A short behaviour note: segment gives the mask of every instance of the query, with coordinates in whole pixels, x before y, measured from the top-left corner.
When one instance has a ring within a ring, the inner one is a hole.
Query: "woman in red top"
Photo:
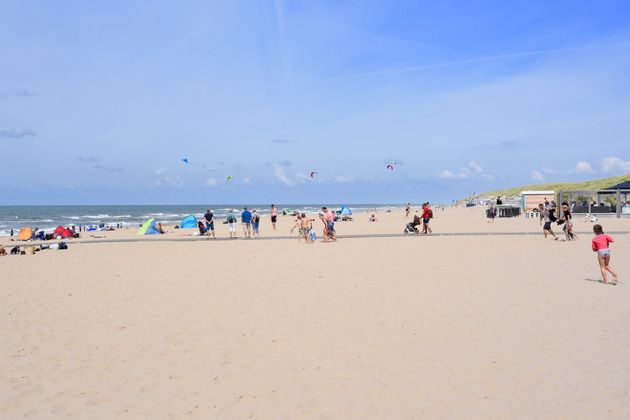
[[[604,233],[601,225],[597,224],[593,226],[593,231],[596,235],[592,240],[592,250],[598,254],[598,261],[604,284],[608,284],[607,277],[607,272],[611,273],[613,277],[613,285],[617,285],[617,274],[613,268],[609,266],[610,254],[609,243],[615,242],[610,235]]]
[[[429,228],[429,224],[431,217],[431,210],[429,206],[429,205],[428,201],[427,203],[423,203],[422,207],[423,221],[423,234],[432,233],[432,231],[430,227]]]

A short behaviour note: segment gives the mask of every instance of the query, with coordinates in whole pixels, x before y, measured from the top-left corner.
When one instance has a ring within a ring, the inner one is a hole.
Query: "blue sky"
[[[625,1],[440,1],[326,1],[263,0],[200,2],[119,1],[89,2],[0,1],[0,154],[4,175],[0,188],[0,204],[92,204],[298,202],[368,202],[447,201],[478,191],[542,181],[576,180],[630,173],[630,4]],[[388,161],[399,162],[393,172],[385,169]]]

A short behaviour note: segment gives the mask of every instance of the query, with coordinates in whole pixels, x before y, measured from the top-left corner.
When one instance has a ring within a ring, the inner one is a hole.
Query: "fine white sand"
[[[616,234],[611,264],[620,272],[621,286],[600,285],[596,259],[590,248],[591,233],[574,242],[545,241],[541,236],[452,236],[343,239],[334,244],[299,245],[295,240],[255,241],[147,241],[131,243],[80,244],[71,241],[68,251],[43,251],[35,255],[0,257],[1,306],[0,331],[0,418],[238,418],[447,418],[512,418],[621,419],[630,418],[630,304],[630,234]],[[501,218],[488,225],[480,209],[451,209],[436,212],[433,227],[438,232],[539,232],[538,220]],[[370,224],[363,213],[351,223],[338,223],[339,234],[400,233],[407,219],[399,211],[378,214],[379,222]],[[630,230],[630,219],[601,219],[606,230]],[[287,236],[291,218],[282,218],[276,235]],[[107,233],[109,238],[135,237],[132,231]],[[576,230],[588,232],[592,225],[576,220]]]

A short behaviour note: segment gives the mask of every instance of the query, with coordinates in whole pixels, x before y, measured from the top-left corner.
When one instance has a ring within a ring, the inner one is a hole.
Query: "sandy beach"
[[[293,218],[281,216],[277,232],[270,233],[269,220],[262,220],[261,235],[278,240],[192,241],[192,231],[169,230],[167,236],[139,238],[140,242],[77,243],[82,241],[138,239],[134,229],[120,230],[69,241],[68,251],[41,251],[35,255],[0,257],[1,298],[0,343],[0,418],[125,418],[314,418],[429,418],[433,419],[492,418],[624,419],[629,417],[630,331],[630,234],[616,233],[611,264],[621,273],[619,287],[601,285],[595,257],[590,249],[592,224],[575,219],[578,242],[544,240],[538,220],[519,218],[486,222],[482,208],[434,210],[433,230],[450,236],[403,236],[404,211],[377,212],[378,223],[368,223],[369,214],[355,214],[355,221],[336,224],[341,240],[333,244],[298,245],[289,232]],[[630,219],[600,218],[600,222],[608,232],[630,232]],[[227,225],[217,224],[218,237],[227,237]],[[12,246],[7,237],[0,244]]]

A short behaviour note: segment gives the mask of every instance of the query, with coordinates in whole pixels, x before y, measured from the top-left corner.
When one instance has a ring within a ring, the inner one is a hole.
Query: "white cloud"
[[[445,169],[438,173],[437,176],[438,178],[447,179],[463,179],[468,178],[468,175],[464,172],[455,173],[451,171]]]
[[[464,179],[471,178],[480,177],[488,179],[494,179],[493,175],[484,173],[483,168],[477,162],[473,161],[469,161],[467,165],[456,172],[451,170],[445,169],[436,174],[437,178],[448,179]]]
[[[347,175],[338,175],[340,176],[336,176],[333,178],[333,182],[338,183],[349,183],[353,181],[355,179],[351,176]]]
[[[475,173],[480,174],[484,171],[483,170],[481,166],[475,162],[473,161],[472,160],[469,164],[469,166]]]
[[[533,180],[537,181],[541,181],[545,179],[543,173],[537,170],[532,170],[530,173],[530,178]]]
[[[155,171],[156,180],[154,185],[159,186],[165,185],[168,186],[179,187],[183,186],[183,182],[180,176],[172,176],[168,175],[168,170],[164,168],[160,168]]]
[[[604,171],[609,172],[630,172],[630,161],[625,161],[620,158],[616,157],[607,157],[602,160],[602,166]]]
[[[275,164],[274,165],[274,174],[277,179],[285,185],[288,186],[295,186],[297,182],[287,176],[284,169],[285,166],[281,164],[277,163]]]
[[[243,185],[247,185],[251,184],[252,181],[250,177],[244,177],[242,180]]]
[[[578,161],[575,166],[575,171],[579,173],[586,172],[594,172],[594,171],[590,163],[586,161]]]
[[[218,179],[214,178],[209,178],[211,179],[207,179],[206,184],[208,186],[214,186],[218,185]]]

